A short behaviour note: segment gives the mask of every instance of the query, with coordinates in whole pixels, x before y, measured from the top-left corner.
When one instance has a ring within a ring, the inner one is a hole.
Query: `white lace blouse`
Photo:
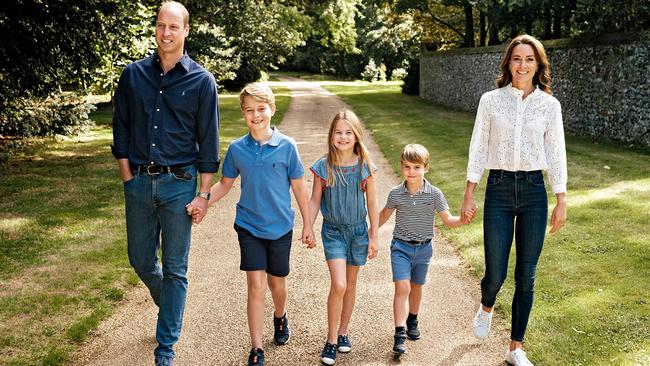
[[[566,192],[567,176],[567,169],[564,134],[560,103],[557,99],[538,88],[522,101],[523,91],[509,85],[486,93],[480,99],[469,150],[469,158],[467,172],[467,180],[474,183],[479,182],[485,169],[498,169],[512,171],[523,171],[546,170],[554,194]]]

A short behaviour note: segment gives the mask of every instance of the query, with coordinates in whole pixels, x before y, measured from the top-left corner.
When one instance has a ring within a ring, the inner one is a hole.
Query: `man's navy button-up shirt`
[[[186,53],[175,66],[165,74],[160,66],[157,52],[149,57],[130,64],[123,71],[114,98],[113,129],[114,140],[113,153],[117,159],[127,158],[131,164],[138,165],[156,164],[166,166],[178,166],[195,164],[199,173],[216,173],[219,167],[218,146],[218,131],[219,117],[217,89],[213,75],[195,62]]]

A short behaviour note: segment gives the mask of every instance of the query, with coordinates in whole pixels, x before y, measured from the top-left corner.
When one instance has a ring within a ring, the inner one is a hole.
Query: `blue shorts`
[[[424,244],[418,245],[407,243],[393,237],[391,244],[391,262],[393,277],[393,281],[404,280],[409,280],[414,283],[420,285],[424,285],[433,252],[432,241]]]
[[[270,240],[257,237],[247,230],[235,224],[234,227],[238,235],[241,257],[240,270],[247,271],[264,270],[269,274],[278,277],[286,277],[289,273],[289,269],[290,252],[292,241],[292,230],[279,238],[274,240]]]
[[[339,259],[346,259],[346,265],[360,266],[365,265],[367,260],[369,240],[367,226],[366,222],[352,225],[337,225],[323,222],[321,233],[326,260]]]

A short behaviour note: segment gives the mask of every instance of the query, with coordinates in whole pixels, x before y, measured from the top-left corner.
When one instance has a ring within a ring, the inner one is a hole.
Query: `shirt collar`
[[[272,135],[267,144],[271,146],[278,146],[280,143],[282,139],[282,135],[278,128],[275,126],[271,126],[272,132],[273,130]],[[247,145],[248,146],[256,144],[257,142],[252,136],[249,131],[245,139],[246,146]]]
[[[512,86],[512,83],[508,83],[506,86],[506,90],[512,95],[520,98],[522,97],[524,92],[521,90]],[[535,89],[534,90],[527,98],[533,96],[538,95],[536,94],[540,91],[539,86],[540,85],[535,85]]]
[[[186,51],[184,51],[184,53],[182,57],[178,63],[176,64],[181,64],[183,68],[184,68],[186,72],[190,70],[191,62],[191,60]],[[152,63],[157,65],[160,66],[160,59],[158,55],[157,51],[154,51],[150,58]]]
[[[414,193],[417,195],[422,194],[420,193],[425,193],[429,194],[433,192],[433,186],[424,178],[424,183],[418,192]],[[406,181],[403,181],[401,185],[401,192],[404,193],[410,194],[410,193],[406,185]]]

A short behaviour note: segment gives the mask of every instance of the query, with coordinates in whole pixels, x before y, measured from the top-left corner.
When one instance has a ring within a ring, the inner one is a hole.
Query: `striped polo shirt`
[[[449,209],[447,201],[443,193],[438,188],[433,186],[425,179],[422,188],[417,193],[413,194],[408,191],[405,181],[401,184],[391,189],[385,207],[389,209],[396,209],[396,221],[393,233],[393,237],[404,241],[424,241],[432,239],[434,235],[434,224],[435,214]]]

